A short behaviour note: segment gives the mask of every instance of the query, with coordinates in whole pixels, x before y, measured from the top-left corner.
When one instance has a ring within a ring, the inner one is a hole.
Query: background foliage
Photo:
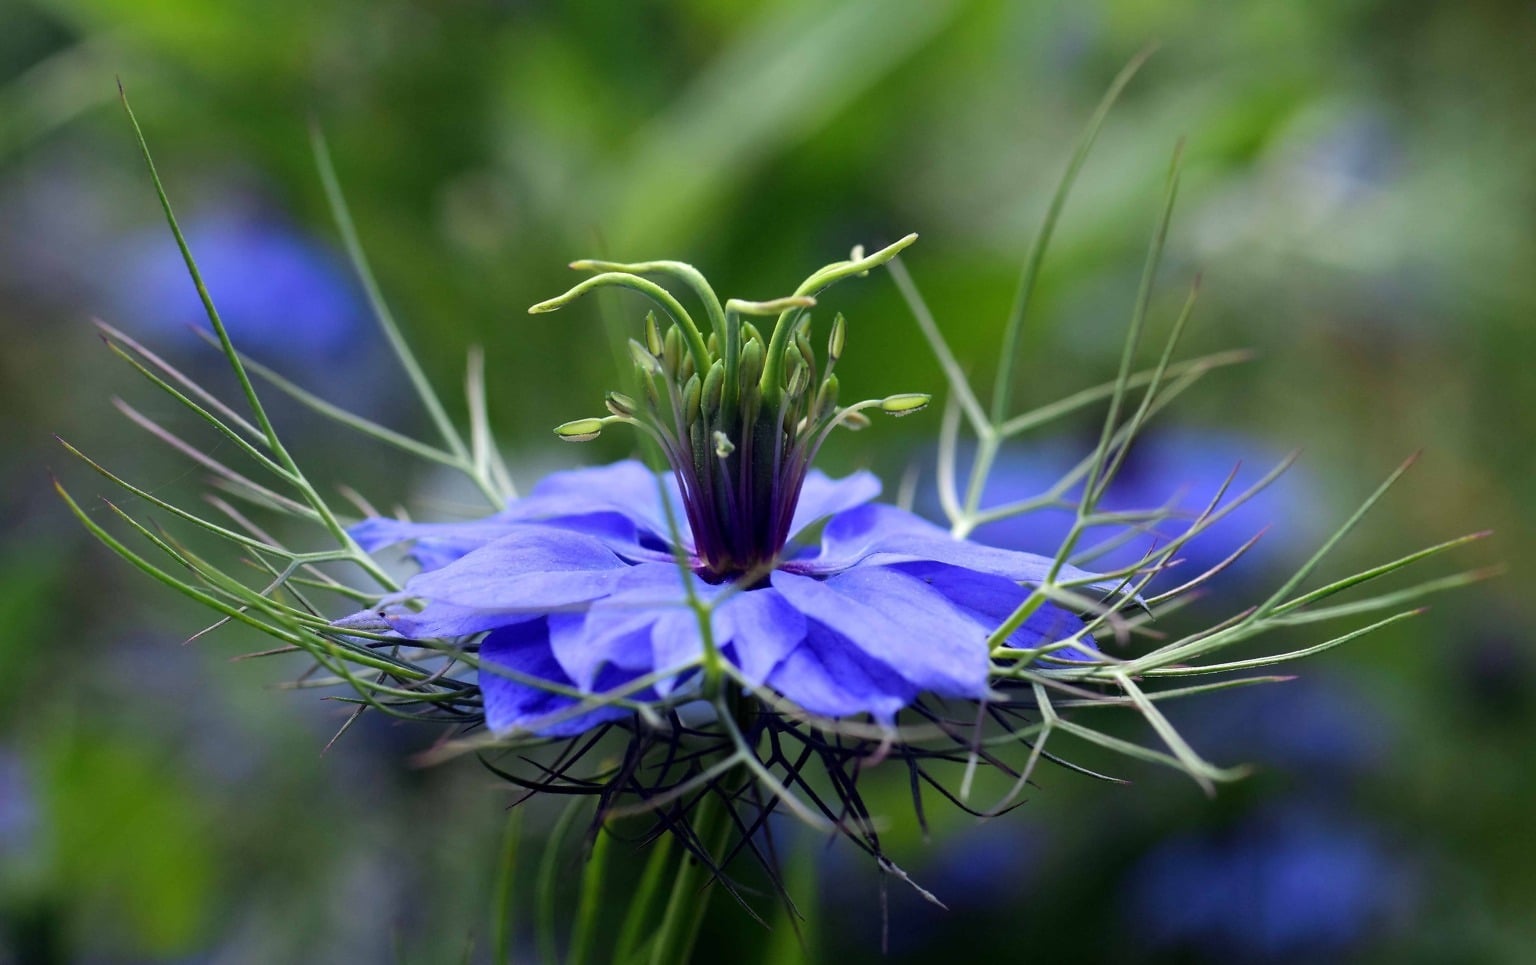
[[[183,331],[198,316],[120,111],[113,76],[126,82],[216,299],[251,352],[325,393],[408,427],[416,417],[338,260],[305,130],[312,115],[324,126],[372,261],[413,343],[440,385],[457,383],[468,343],[486,347],[495,419],[524,482],[568,461],[625,455],[623,438],[557,450],[548,427],[594,410],[615,369],[596,308],[529,319],[525,307],[570,285],[565,262],[588,255],[692,260],[727,294],[767,299],[850,247],[923,234],[906,260],[962,358],[984,379],[1027,241],[1079,128],[1115,71],[1149,40],[1162,46],[1111,117],[1046,263],[1018,395],[1038,404],[1111,374],[1169,152],[1184,135],[1188,174],[1167,251],[1165,320],[1196,271],[1205,283],[1188,351],[1251,346],[1260,360],[1214,376],[1166,418],[1164,444],[1180,456],[1140,466],[1152,499],[1301,446],[1301,469],[1251,523],[1276,523],[1253,560],[1207,601],[1212,614],[1230,613],[1414,449],[1426,456],[1335,564],[1340,571],[1485,526],[1514,575],[1433,604],[1431,613],[1315,661],[1296,684],[1202,699],[1179,709],[1202,749],[1221,763],[1256,762],[1260,776],[1209,801],[1190,785],[1134,767],[1125,790],[1050,771],[1026,808],[982,828],[937,807],[934,841],[894,828],[903,863],[953,907],[938,915],[901,888],[890,893],[892,961],[1030,949],[1045,960],[1520,961],[1533,945],[1529,741],[1536,718],[1533,604],[1519,580],[1532,558],[1535,305],[1533,13],[1522,4],[961,0],[565,5],[501,0],[195,4],[182,0],[11,0],[0,17],[0,667],[0,961],[460,961],[470,945],[484,953],[506,794],[472,763],[418,770],[407,759],[435,736],[373,720],[320,755],[344,712],[306,694],[271,690],[284,668],[228,658],[260,643],[229,630],[181,647],[202,620],[95,547],[49,492],[45,465],[94,487],[48,437],[56,431],[169,497],[201,484],[182,459],[127,431],[107,400],[142,391],[93,336],[96,314],[218,379],[218,360]],[[879,276],[838,291],[853,342],[839,374],[859,396],[942,385],[890,281]],[[808,940],[829,959],[878,960],[879,875],[844,849],[809,849],[795,876],[812,912]],[[290,411],[284,426],[300,455],[419,513],[450,514],[464,494],[364,446],[340,451]],[[843,439],[825,454],[828,470],[873,465],[892,483],[933,441],[936,413]],[[797,960],[798,945],[721,904],[709,925],[710,954]],[[1007,456],[1026,496],[1066,439],[1028,437]],[[535,808],[521,825],[531,854],[554,815]],[[1045,540],[1047,527],[994,537]]]

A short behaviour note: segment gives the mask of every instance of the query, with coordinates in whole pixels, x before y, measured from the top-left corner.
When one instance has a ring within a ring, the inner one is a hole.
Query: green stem
[[[677,872],[660,927],[655,937],[648,960],[651,965],[681,965],[689,961],[712,892],[707,887],[701,888],[699,880],[704,872],[703,864],[695,856],[685,853],[680,858]],[[700,802],[694,822],[696,836],[713,850],[717,850],[724,830],[728,825],[718,800],[712,795]]]
[[[493,962],[497,965],[511,965],[511,941],[514,909],[512,901],[514,876],[520,838],[521,808],[512,808],[509,813],[505,829],[493,905]]]
[[[1124,88],[1152,53],[1152,48],[1146,48],[1132,59],[1114,80],[1097,107],[1079,141],[1049,203],[1046,214],[1021,272],[1014,300],[1005,325],[998,370],[995,379],[990,422],[996,426],[1006,420],[1022,324],[1030,306],[1046,252],[1065,203],[1108,115]]]
[[[802,965],[815,961],[816,937],[812,927],[813,919],[802,917],[794,903],[785,902],[767,942],[767,950],[763,959],[764,965]],[[815,855],[808,848],[798,848],[790,861],[786,886],[788,894],[799,897],[802,907],[813,908],[816,900],[816,868]]]
[[[604,287],[624,287],[640,292],[660,307],[681,330],[694,361],[696,370],[701,376],[708,371],[712,359],[702,334],[689,314],[670,292],[655,283],[636,275],[620,272],[606,272],[584,280],[563,294],[531,306],[528,310],[530,314],[541,314],[556,311],[591,290]]]
[[[889,246],[866,257],[827,265],[802,282],[795,292],[793,298],[812,297],[841,280],[863,274],[892,260],[901,251],[917,240],[917,235],[913,232]],[[776,406],[783,392],[783,359],[795,322],[805,309],[798,306],[789,308],[780,314],[770,335],[760,387],[766,409]]]
[[[630,962],[635,959],[653,900],[668,865],[672,849],[672,836],[666,835],[655,841],[638,885],[633,894],[616,942],[613,960],[620,963]]]
[[[178,223],[142,130],[119,82],[120,100],[132,127],[162,210],[211,326],[273,457],[334,539],[353,556],[355,563],[388,592],[399,588],[397,584],[352,538],[301,470],[279,438],[216,308]]]
[[[599,829],[582,875],[582,888],[567,961],[567,965],[583,965],[588,959],[593,941],[598,910],[601,904],[603,882],[606,875],[606,860],[610,837],[605,830]]]
[[[311,126],[311,145],[324,192],[338,231],[379,326],[434,425],[454,456],[467,464],[470,460],[470,453],[404,337],[383,296],[364,251],[331,157],[328,145],[319,126],[317,122]]]
[[[556,896],[560,849],[584,803],[578,796],[562,813],[555,824],[547,841],[541,858],[538,879],[538,911],[536,939],[540,960],[548,965],[558,965],[558,953],[556,937]]]

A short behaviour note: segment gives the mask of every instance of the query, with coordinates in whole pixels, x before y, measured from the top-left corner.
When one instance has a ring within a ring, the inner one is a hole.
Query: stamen
[[[840,383],[833,371],[846,346],[847,322],[841,314],[834,316],[827,339],[824,369],[819,363],[811,340],[816,294],[843,278],[856,277],[887,261],[913,240],[911,236],[866,258],[857,247],[849,261],[831,264],[810,276],[791,297],[759,302],[730,299],[722,306],[697,270],[678,262],[648,262],[625,265],[595,261],[574,262],[573,267],[603,272],[556,298],[536,305],[534,312],[553,311],[599,285],[629,288],[647,296],[671,319],[664,329],[655,312],[646,313],[641,337],[628,343],[642,397],[613,392],[604,397],[609,416],[566,423],[555,431],[565,440],[594,439],[609,421],[633,425],[657,442],[676,477],[705,577],[715,582],[771,572],[783,547],[812,461],[832,428],[868,424],[861,410],[877,407],[892,415],[905,415],[927,406],[926,395],[900,394],[839,408]],[[702,333],[671,293],[633,273],[660,273],[684,282],[704,304],[711,331]],[[775,317],[771,338],[766,339],[746,317]]]

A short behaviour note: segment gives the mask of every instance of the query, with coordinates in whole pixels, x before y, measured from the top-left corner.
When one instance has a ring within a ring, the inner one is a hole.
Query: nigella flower
[[[873,257],[836,264],[808,280],[796,297],[763,304],[732,301],[707,342],[669,297],[657,298],[675,317],[663,337],[653,317],[632,350],[646,403],[613,392],[608,397],[609,417],[571,422],[556,430],[565,438],[592,438],[611,422],[634,425],[656,443],[671,471],[657,476],[636,461],[554,474],[497,515],[474,522],[432,525],[370,518],[351,532],[366,550],[409,541],[421,572],[379,610],[391,630],[410,640],[477,636],[485,720],[492,732],[523,731],[566,736],[631,712],[618,702],[581,712],[583,698],[612,692],[639,701],[665,699],[725,673],[750,690],[765,689],[818,716],[867,715],[886,726],[920,694],[983,700],[992,694],[992,635],[1052,572],[1053,559],[966,542],[909,512],[873,501],[881,486],[867,471],[836,480],[810,467],[828,433],[874,409],[898,416],[924,407],[928,396],[905,394],[840,406],[835,368],[847,336],[841,315],[832,324],[823,369],[811,347],[808,309],[816,289],[894,255],[907,240]],[[1056,646],[1046,658],[1057,662],[1092,659],[1094,643],[1074,610],[1047,601],[999,642],[1023,650]],[[1118,584],[1066,566],[1055,579],[1107,595]],[[634,284],[635,276],[610,271],[534,311],[550,310],[596,283]],[[739,315],[779,314],[770,339]]]
[[[1057,753],[1067,740],[1183,771],[1208,790],[1242,772],[1205,762],[1160,710],[1166,700],[1273,679],[1244,673],[1307,656],[1415,615],[1407,600],[1481,579],[1477,570],[1334,605],[1333,596],[1480,537],[1455,538],[1313,589],[1303,587],[1328,552],[1408,467],[1395,471],[1327,542],[1270,595],[1217,624],[1185,632],[1147,625],[1199,582],[1152,594],[1145,588],[1216,516],[1212,513],[1133,564],[1095,575],[1066,564],[1087,529],[1155,519],[1099,506],[1150,414],[1216,362],[1171,360],[1194,299],[1188,300],[1154,369],[1133,372],[1179,176],[1174,164],[1118,373],[1110,385],[1016,416],[1008,398],[1027,296],[1006,323],[991,406],[984,406],[896,254],[913,239],[821,268],[786,299],[721,302],[696,270],[680,262],[574,264],[597,274],[532,312],[552,311],[595,287],[627,287],[659,306],[631,345],[635,388],[606,396],[608,415],[562,424],[558,436],[580,442],[617,423],[635,428],[667,472],[657,475],[636,461],[554,475],[518,500],[489,423],[482,356],[471,352],[465,383],[470,432],[455,427],[376,292],[376,319],[436,430],[436,442],[413,438],[276,379],[272,383],[324,418],[410,455],[463,473],[496,512],[478,522],[417,524],[371,517],[353,528],[283,442],[247,365],[213,303],[135,122],[151,179],[251,419],[132,339],[110,338],[113,349],[256,467],[249,476],[125,405],[125,416],[214,473],[222,493],[201,509],[182,508],[65,445],[134,500],[97,515],[56,486],[80,524],[129,564],[218,614],[266,633],[280,644],[258,655],[305,654],[305,686],[350,686],[354,719],[368,711],[492,733],[438,746],[432,757],[496,746],[484,763],[519,788],[596,798],[592,842],[640,810],[655,815],[652,831],[682,842],[672,895],[687,902],[716,880],[734,892],[725,868],[746,851],[777,879],[771,816],[780,809],[859,845],[887,874],[909,881],[880,845],[883,817],[867,807],[860,776],[885,762],[903,768],[919,823],[929,788],[973,814],[994,815],[1016,806],[1042,759],[1101,778]],[[1025,429],[1103,399],[1108,406],[1068,535],[1051,558],[969,542],[900,509],[874,502],[879,486],[864,472],[834,481],[811,467],[832,430],[923,409],[930,397],[905,393],[843,404],[836,372],[848,327],[835,317],[819,359],[807,311],[826,287],[886,263],[941,366],[952,399],[939,475],[952,484],[957,427],[968,419],[979,448],[965,505],[945,486],[946,510],[958,535],[989,519],[976,504],[999,446]],[[660,924],[645,938],[649,885],[626,917],[613,960],[684,961],[703,916],[669,899]],[[1223,652],[1274,629],[1365,615],[1372,622],[1294,651],[1223,659]],[[224,495],[323,529],[329,549],[295,549]],[[155,522],[136,518],[145,507],[239,552],[241,568],[229,571]],[[370,277],[322,137],[315,141],[326,192],[361,276]],[[1149,725],[1159,744],[1148,747],[1099,728],[1097,714],[1129,708]],[[371,552],[406,542],[421,570],[402,586]],[[1019,289],[1026,297],[1077,163],[1071,164]],[[672,292],[647,278],[656,274],[689,290],[709,321],[702,330]],[[595,843],[579,907],[595,908],[604,875]],[[984,766],[1005,776],[1009,789],[983,803],[973,778]],[[541,902],[553,914],[555,861],[545,859]],[[152,547],[146,554],[108,529],[110,516]],[[1091,635],[1109,630],[1127,647],[1100,654]],[[591,954],[591,916],[578,911],[580,948]],[[337,622],[328,617],[341,600],[369,608]],[[552,743],[546,754],[522,755],[521,743]],[[1097,126],[1132,64],[1095,115]],[[368,505],[362,492],[341,490],[356,507]]]
[[[1153,584],[1176,585],[1196,574],[1216,571],[1212,583],[1253,582],[1310,550],[1321,534],[1313,520],[1315,507],[1324,501],[1314,482],[1294,467],[1238,504],[1232,498],[1255,484],[1286,455],[1260,440],[1232,430],[1186,427],[1150,428],[1132,447],[1123,466],[1099,498],[1099,508],[1107,512],[1132,512],[1162,509],[1163,518],[1136,528],[1123,524],[1096,525],[1085,533],[1082,548],[1094,556],[1089,566],[1110,571],[1137,564],[1151,549],[1189,532],[1214,495],[1225,489],[1232,507],[1217,520],[1199,524],[1199,537],[1184,544],[1176,554],[1180,564]],[[1058,436],[1003,450],[988,476],[982,495],[983,505],[998,505],[1048,492],[1072,472],[1092,444]],[[1059,545],[1070,530],[1082,489],[1080,481],[1053,504],[978,525],[969,538],[1004,548]],[[920,506],[931,515],[939,511],[937,492],[928,493]],[[1260,536],[1251,549],[1244,546]]]
[[[1376,830],[1323,809],[1288,803],[1247,818],[1223,835],[1187,835],[1160,844],[1135,869],[1127,885],[1129,924],[1150,946],[1198,949],[1214,959],[1246,961],[1337,960],[1358,946],[1387,937],[1414,904],[1415,872],[1412,861],[1392,852]]]
[[[39,814],[36,806],[35,791],[24,759],[10,747],[0,746],[0,855],[6,856],[8,862],[17,861],[33,849],[38,836]]]
[[[1367,689],[1339,675],[1317,675],[1254,691],[1244,702],[1191,701],[1168,714],[1192,740],[1215,757],[1251,761],[1263,768],[1304,775],[1325,788],[1353,787],[1356,779],[1380,768],[1394,745],[1393,719]]]
[[[232,333],[246,349],[283,356],[310,365],[336,361],[354,347],[366,324],[366,310],[359,291],[347,276],[345,264],[321,244],[280,218],[240,206],[226,205],[203,212],[188,224],[188,234],[199,246],[201,267],[208,285],[219,293],[221,315]],[[175,245],[161,232],[142,232],[127,239],[111,287],[119,310],[135,328],[155,328],[179,338],[203,324],[204,310]]]

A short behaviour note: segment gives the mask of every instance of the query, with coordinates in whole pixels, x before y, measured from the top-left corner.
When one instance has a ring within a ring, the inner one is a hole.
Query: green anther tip
[[[794,335],[794,343],[800,354],[808,366],[815,364],[815,358],[813,349],[809,340],[808,336],[804,330],[797,330]]]
[[[609,392],[605,398],[605,403],[610,412],[617,416],[626,417],[631,417],[640,411],[639,403],[631,397],[618,392]]]
[[[744,383],[753,383],[758,380],[762,372],[765,354],[763,343],[758,339],[752,339],[747,342],[741,353],[740,366],[740,377]]]
[[[833,375],[826,378],[819,389],[815,404],[815,411],[820,412],[826,412],[835,408],[839,387],[837,376]]]
[[[786,388],[787,393],[792,397],[796,397],[803,393],[808,386],[809,380],[809,369],[799,352],[795,351],[790,357],[790,364],[791,372]]]
[[[725,374],[723,361],[717,359],[711,366],[703,381],[702,394],[702,405],[704,413],[712,418],[719,409],[723,397],[724,379]]]
[[[664,348],[654,311],[646,313],[644,330],[647,348],[653,356],[661,356]]]
[[[644,373],[651,375],[658,375],[662,373],[662,366],[656,355],[651,353],[646,347],[634,339],[630,339],[628,344],[631,355],[638,369]]]
[[[580,442],[589,441],[598,437],[601,433],[603,426],[603,420],[598,418],[586,418],[567,422],[554,429],[555,434],[565,441],[572,442]]]
[[[878,405],[881,411],[896,417],[907,415],[921,410],[929,405],[932,399],[931,394],[921,393],[900,393],[883,398]]]
[[[662,359],[664,369],[668,375],[675,378],[680,369],[684,353],[683,340],[681,333],[675,325],[668,328],[663,339],[663,350]]]

